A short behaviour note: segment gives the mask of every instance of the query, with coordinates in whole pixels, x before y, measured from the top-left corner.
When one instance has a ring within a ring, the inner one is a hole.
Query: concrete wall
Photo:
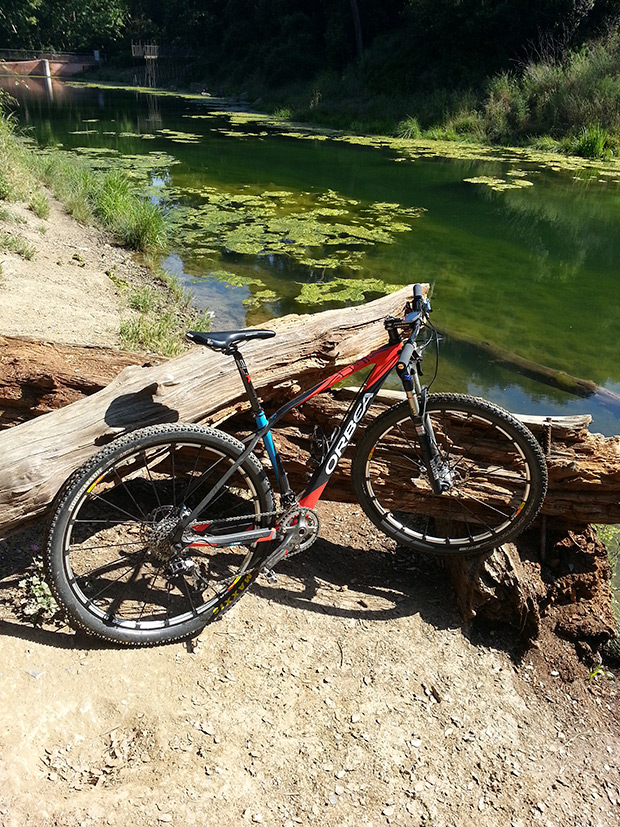
[[[31,60],[29,61],[0,61],[0,75],[43,76],[42,60]],[[50,67],[51,75],[55,77],[68,77],[97,65],[93,58],[92,62],[69,63],[57,61],[49,61]]]

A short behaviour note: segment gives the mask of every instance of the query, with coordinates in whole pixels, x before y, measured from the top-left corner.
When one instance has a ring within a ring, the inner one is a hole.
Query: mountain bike
[[[421,382],[421,363],[427,347],[439,338],[430,320],[430,303],[417,284],[401,318],[385,318],[386,344],[296,396],[267,418],[240,350],[244,342],[272,337],[276,333],[264,329],[187,333],[190,341],[234,358],[257,426],[243,441],[215,428],[189,424],[167,424],[143,428],[115,440],[72,474],[57,496],[44,543],[44,565],[53,594],[74,627],[113,642],[131,645],[152,645],[194,636],[242,597],[261,573],[271,578],[278,562],[310,547],[320,531],[316,505],[346,449],[390,373],[396,370],[405,398],[379,415],[367,426],[357,444],[352,465],[352,482],[359,502],[370,520],[396,542],[426,554],[461,555],[482,553],[511,540],[531,523],[540,509],[547,488],[546,464],[541,450],[530,431],[506,411],[486,401],[466,395],[431,394]],[[329,436],[322,435],[316,466],[303,492],[294,493],[271,432],[288,412],[352,374],[369,369],[345,415]],[[275,486],[254,451],[261,440],[265,447]]]

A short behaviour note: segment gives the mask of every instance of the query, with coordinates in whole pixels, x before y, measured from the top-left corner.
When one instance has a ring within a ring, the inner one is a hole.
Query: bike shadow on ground
[[[251,590],[262,599],[303,611],[363,622],[387,621],[417,614],[437,630],[460,629],[473,645],[501,648],[515,658],[515,641],[512,635],[488,630],[463,621],[457,610],[454,590],[441,559],[424,556],[386,540],[363,547],[331,541],[320,537],[310,549],[281,562],[277,568],[275,585],[262,576]],[[39,576],[33,565],[40,546],[41,529],[35,526],[14,541],[0,542],[0,636],[10,636],[24,641],[57,648],[92,650],[110,648],[111,644],[72,630],[69,626],[34,625],[24,617],[15,600],[22,601],[23,587],[19,585],[25,577]]]
[[[454,593],[447,573],[440,560],[428,558],[401,547],[386,543],[386,547],[359,548],[319,538],[310,549],[280,563],[276,570],[277,582],[272,584],[264,578],[260,578],[254,589],[257,594],[266,599],[305,611],[364,621],[388,621],[395,618],[418,614],[428,623],[439,629],[461,627],[463,622],[456,608]]]
[[[360,622],[388,621],[401,617],[417,615],[436,630],[458,630],[474,647],[489,647],[503,651],[517,664],[521,661],[528,647],[515,630],[509,626],[477,619],[465,621],[458,611],[455,591],[442,558],[420,554],[386,540],[385,546],[363,547],[342,544],[319,538],[312,548],[280,563],[277,568],[275,585],[261,577],[253,589],[261,598],[307,612],[319,613],[343,619],[351,618]]]

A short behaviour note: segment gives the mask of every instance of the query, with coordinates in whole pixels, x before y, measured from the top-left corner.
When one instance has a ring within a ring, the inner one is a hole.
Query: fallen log
[[[223,422],[227,431],[238,433],[249,426],[241,386],[231,360],[201,348],[165,364],[126,368],[108,387],[102,388],[119,368],[134,361],[143,364],[143,357],[103,349],[79,348],[0,338],[0,419],[39,417],[0,434],[0,501],[3,506],[0,535],[42,512],[66,475],[103,443],[125,430],[156,422],[177,420]],[[550,490],[543,511],[548,515],[544,536],[539,525],[518,540],[518,546],[508,546],[480,558],[446,562],[462,615],[467,621],[478,618],[511,624],[526,641],[537,637],[545,614],[551,618],[555,633],[575,641],[582,654],[592,653],[614,634],[605,550],[584,524],[588,522],[620,522],[620,439],[589,434],[587,417],[526,417],[525,421],[538,437],[549,459]],[[310,385],[324,370],[352,360],[385,340],[381,317],[399,311],[403,300],[397,293],[392,307],[364,308],[281,320],[269,325],[280,330],[274,341],[249,344],[245,350],[255,381],[271,410],[298,393],[297,378],[302,386]],[[328,435],[354,395],[351,388],[313,398],[302,410],[294,410],[275,436],[296,489],[302,489],[311,463],[309,449],[312,426],[320,424]],[[354,500],[349,474],[351,453],[349,449],[325,493],[332,500]],[[376,404],[375,413],[403,397],[401,393],[384,392]],[[67,406],[41,418],[42,412],[63,405]],[[366,328],[367,318],[374,318],[377,324]]]
[[[573,417],[553,417],[519,416],[520,420],[530,428],[543,447],[547,459],[549,486],[542,513],[567,526],[582,526],[592,523],[620,523],[620,437],[607,437],[589,432],[590,415]],[[349,405],[356,389],[344,388],[329,394],[323,394],[308,401],[301,410],[295,410],[276,432],[276,440],[294,488],[301,489],[312,465],[310,453],[311,434],[315,425],[320,426],[328,436]],[[326,494],[330,499],[348,502],[355,500],[350,478],[350,470],[354,447],[353,443],[347,450],[331,478]],[[368,413],[369,420],[390,405],[405,398],[402,392],[382,391]],[[240,416],[226,425],[227,430],[238,431],[250,427],[249,421]],[[403,480],[403,490],[409,484]]]
[[[0,336],[0,431],[60,408],[103,389],[128,365],[153,365],[165,361],[164,357],[149,357],[112,348],[91,346],[83,347],[47,342],[21,337]]]
[[[184,355],[160,365],[127,367],[104,389],[58,410],[0,433],[0,539],[26,520],[33,520],[45,511],[64,479],[99,448],[121,433],[145,425],[177,421],[220,421],[246,405],[243,390],[233,360],[203,348],[194,348]],[[328,311],[311,316],[288,316],[268,324],[279,333],[273,339],[246,343],[244,354],[251,369],[254,382],[266,400],[281,397],[284,387],[294,385],[293,377],[303,376],[304,383],[312,384],[326,370],[347,364],[386,342],[383,317],[401,313],[411,288],[404,289],[359,307]]]

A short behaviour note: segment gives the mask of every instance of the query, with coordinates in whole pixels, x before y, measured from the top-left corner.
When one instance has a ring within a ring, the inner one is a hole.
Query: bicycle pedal
[[[261,573],[270,583],[275,584],[277,581],[277,577],[272,569],[263,569]]]

